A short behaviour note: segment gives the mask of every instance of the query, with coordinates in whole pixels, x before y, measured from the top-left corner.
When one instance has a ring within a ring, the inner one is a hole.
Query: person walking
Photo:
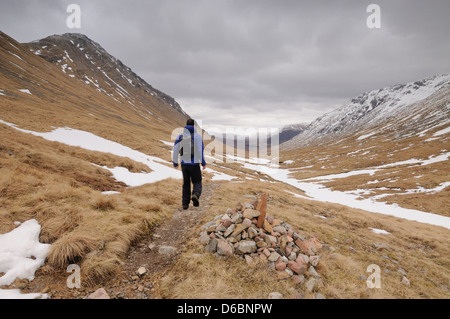
[[[192,200],[194,206],[199,207],[199,200],[202,193],[202,175],[200,165],[205,169],[206,167],[206,162],[204,158],[204,144],[201,135],[196,132],[195,125],[195,121],[192,119],[188,119],[182,134],[177,137],[174,144],[172,158],[174,167],[178,169],[179,163],[178,159],[180,156],[181,162],[181,168],[183,176],[182,201],[183,209],[185,210],[189,208],[190,201]],[[193,184],[192,194],[191,192],[191,183]]]

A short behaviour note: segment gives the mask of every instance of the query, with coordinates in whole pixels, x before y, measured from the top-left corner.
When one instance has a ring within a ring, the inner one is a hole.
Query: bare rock
[[[204,231],[200,234],[199,241],[202,245],[207,245],[209,242],[210,238],[207,232],[208,231]]]
[[[206,246],[205,249],[205,251],[211,253],[215,253],[217,250],[218,240],[216,238],[212,238]]]
[[[260,216],[261,213],[259,211],[252,209],[248,209],[250,208],[246,209],[245,209],[242,215],[244,217],[242,218],[247,218],[251,220],[252,219],[257,217]]]
[[[110,297],[104,288],[99,288],[93,293],[86,297],[86,299],[110,299]]]
[[[407,277],[403,276],[401,283],[407,286],[410,286],[410,281]]]
[[[166,246],[162,245],[164,246],[160,246],[158,250],[159,254],[166,255],[171,255],[176,253],[178,248],[170,246]]]
[[[270,293],[269,294],[269,299],[283,299],[283,295],[281,293],[277,292],[272,292]]]
[[[139,277],[140,275],[140,277],[146,274],[147,273],[147,269],[144,267],[140,267],[136,272]]]
[[[228,257],[233,255],[233,247],[226,241],[222,239],[219,239],[217,245],[217,253],[222,256],[226,256]]]
[[[288,267],[294,272],[299,275],[303,275],[304,274],[306,270],[306,266],[304,264],[294,261],[289,261],[288,263]]]
[[[316,281],[318,281],[313,277],[312,277],[307,280],[309,281],[306,281],[305,285],[308,290],[308,291],[313,292],[316,285]]]
[[[245,240],[247,241],[243,241],[239,242],[237,249],[238,251],[239,252],[243,254],[256,252],[257,249],[256,244],[255,242],[250,240]]]

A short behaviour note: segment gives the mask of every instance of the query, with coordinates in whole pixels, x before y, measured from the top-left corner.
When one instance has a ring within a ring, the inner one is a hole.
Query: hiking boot
[[[189,205],[183,205],[183,210],[187,210],[189,207]]]
[[[199,195],[196,193],[195,193],[192,195],[192,199],[191,197],[194,206],[197,207],[199,206]]]

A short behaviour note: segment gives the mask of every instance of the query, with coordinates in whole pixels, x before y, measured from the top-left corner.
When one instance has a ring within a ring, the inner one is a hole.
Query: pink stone
[[[275,270],[281,271],[286,269],[287,265],[284,261],[280,260],[276,263],[275,268],[277,269]]]
[[[305,265],[294,261],[289,261],[288,263],[288,267],[293,271],[299,275],[301,275],[305,273],[306,269]]]

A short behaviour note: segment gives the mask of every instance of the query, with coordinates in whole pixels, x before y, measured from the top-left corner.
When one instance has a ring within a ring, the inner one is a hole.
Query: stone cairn
[[[236,254],[242,256],[250,266],[255,265],[258,259],[268,263],[269,267],[276,270],[280,279],[292,278],[296,284],[305,284],[308,290],[312,292],[321,284],[320,276],[315,269],[320,259],[319,252],[323,245],[314,237],[308,237],[299,235],[295,227],[274,217],[266,215],[266,208],[267,196],[264,192],[256,203],[243,205],[239,203],[235,209],[228,209],[225,214],[217,216],[211,221],[201,227],[202,231],[199,238],[200,243],[205,245],[205,251],[220,256],[228,257]],[[304,279],[306,274],[308,280]]]

